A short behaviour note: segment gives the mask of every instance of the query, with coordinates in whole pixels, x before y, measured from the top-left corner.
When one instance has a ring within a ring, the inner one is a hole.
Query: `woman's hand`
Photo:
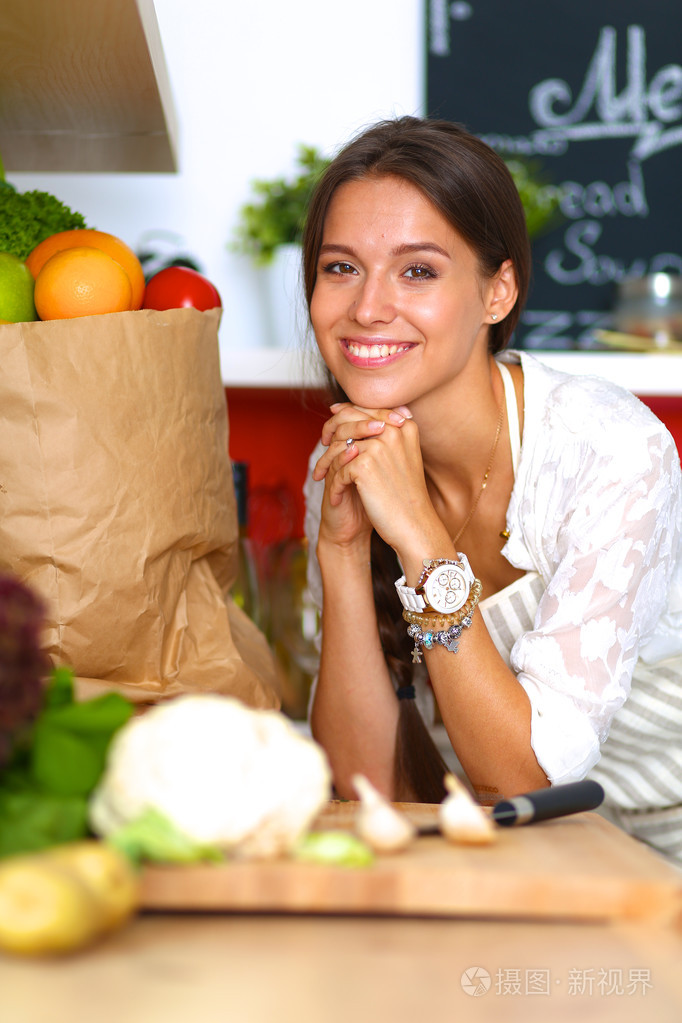
[[[366,409],[346,403],[338,403],[330,407],[333,415],[323,426],[321,441],[328,449],[318,461],[313,471],[313,479],[320,480],[325,478],[331,464],[336,459],[341,459],[337,465],[351,460],[359,452],[352,442],[359,439],[374,437],[381,433],[387,423],[396,426],[402,426],[405,421],[411,417],[410,410],[403,406],[398,409],[374,410]]]
[[[368,542],[372,531],[372,524],[368,519],[356,489],[349,479],[344,484],[339,477],[339,472],[359,454],[358,440],[376,438],[384,429],[387,423],[400,427],[410,415],[409,409],[391,410],[367,410],[346,403],[331,405],[332,416],[324,425],[320,439],[327,449],[317,462],[312,474],[315,480],[325,480],[325,492],[323,501],[320,534],[320,541],[328,540],[336,545],[351,546],[357,541]]]
[[[322,439],[328,449],[317,463],[313,475],[317,479],[325,478],[325,496],[323,504],[323,527],[334,524],[327,535],[336,542],[375,528],[382,538],[396,550],[400,557],[408,555],[412,546],[419,551],[419,564],[424,556],[424,544],[437,535],[441,543],[449,539],[433,507],[426,487],[417,425],[400,410],[367,410],[345,404],[332,407],[333,415],[323,428]]]

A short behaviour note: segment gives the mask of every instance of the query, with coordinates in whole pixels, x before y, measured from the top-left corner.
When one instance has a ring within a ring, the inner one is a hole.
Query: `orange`
[[[58,252],[69,248],[87,246],[102,250],[121,265],[130,279],[132,294],[131,309],[141,309],[145,287],[145,280],[142,265],[133,251],[128,245],[114,235],[91,229],[73,229],[54,234],[45,239],[34,248],[26,260],[26,264],[36,280],[41,269],[50,258]]]
[[[35,284],[34,298],[36,309],[41,320],[59,319],[124,311],[131,309],[131,291],[130,280],[121,265],[100,249],[84,246],[65,249],[56,253],[44,265],[38,274]]]

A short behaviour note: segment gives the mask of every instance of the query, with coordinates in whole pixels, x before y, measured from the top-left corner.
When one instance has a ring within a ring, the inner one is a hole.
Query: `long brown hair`
[[[494,355],[508,344],[526,299],[531,273],[530,247],[523,208],[513,180],[503,160],[490,147],[456,123],[440,120],[425,120],[409,116],[379,122],[355,137],[332,161],[317,186],[309,206],[303,238],[303,277],[308,308],[314,291],[326,215],[335,192],[343,183],[368,177],[392,176],[402,178],[418,188],[475,252],[481,277],[492,278],[506,260],[512,260],[519,295],[508,316],[489,327],[489,349]],[[447,769],[412,699],[401,699],[394,769],[396,798],[438,803],[445,794],[443,778]],[[400,620],[393,580],[400,574],[395,553],[375,532],[372,538],[372,577],[380,638],[389,673],[399,696],[409,695],[414,673],[408,638]],[[334,400],[348,400],[336,381],[329,377]]]

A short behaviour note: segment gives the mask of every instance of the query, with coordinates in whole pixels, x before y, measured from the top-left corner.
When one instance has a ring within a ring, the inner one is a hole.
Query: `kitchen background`
[[[242,581],[242,598],[279,650],[294,686],[287,699],[297,715],[311,661],[310,639],[316,624],[305,593],[302,482],[325,410],[324,397],[318,383],[311,359],[294,340],[274,348],[266,291],[266,271],[232,248],[242,206],[252,198],[252,181],[294,175],[299,144],[314,146],[327,156],[363,125],[385,116],[426,113],[425,81],[448,117],[469,123],[479,105],[493,113],[481,130],[502,131],[506,115],[489,80],[529,68],[519,55],[531,49],[534,75],[556,89],[555,78],[569,77],[574,90],[600,75],[618,91],[622,119],[631,118],[639,96],[665,112],[667,127],[679,134],[679,99],[682,71],[677,64],[649,66],[647,80],[638,79],[637,33],[608,37],[609,5],[577,3],[567,16],[574,28],[589,7],[592,32],[568,53],[562,45],[561,17],[545,23],[557,45],[544,63],[541,48],[525,41],[525,25],[537,24],[502,3],[432,1],[428,7],[430,64],[427,68],[427,0],[372,0],[360,9],[312,0],[253,0],[249,4],[218,0],[139,0],[140,9],[155,13],[174,115],[177,171],[173,173],[20,173],[7,159],[9,180],[20,190],[47,190],[84,215],[89,225],[119,236],[137,251],[155,249],[163,255],[187,254],[220,290],[224,310],[218,338],[230,417],[230,453],[234,462],[247,465],[249,548],[243,549],[255,572]],[[643,397],[669,425],[679,443],[682,436],[682,382],[674,355],[672,373],[606,353],[611,365],[627,369],[627,387],[641,386]],[[66,0],[58,6],[42,5],[52,19],[83,15],[82,0]],[[660,0],[646,6],[628,0],[618,22],[653,16]],[[59,94],[62,70],[57,59],[40,85]],[[672,169],[680,145],[674,136],[665,164]],[[40,0],[29,0],[21,7],[25,17],[41,9]],[[623,186],[634,181],[632,167],[623,160]],[[84,58],[76,48],[62,56],[75,65]],[[578,148],[587,164],[598,148]],[[512,127],[516,137],[530,131],[523,122]],[[100,17],[107,7],[99,2],[89,9]],[[434,67],[444,63],[453,85]],[[603,208],[591,220],[607,225]],[[133,8],[133,0],[122,0],[117,10]],[[504,18],[514,23],[513,46]],[[533,0],[536,14],[547,8]],[[596,176],[585,168],[585,181]],[[485,57],[471,61],[474,50]],[[670,216],[680,216],[678,202]]]

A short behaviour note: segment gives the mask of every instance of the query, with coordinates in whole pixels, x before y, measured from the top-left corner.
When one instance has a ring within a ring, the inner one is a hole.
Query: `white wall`
[[[161,230],[178,234],[186,251],[193,253],[221,293],[224,309],[220,335],[223,366],[233,350],[263,345],[265,331],[256,274],[248,260],[228,251],[240,205],[250,198],[250,181],[255,177],[273,177],[293,171],[297,143],[315,144],[328,154],[363,125],[386,115],[423,113],[423,0],[367,0],[359,6],[316,0],[154,0],[179,124],[179,171],[176,175],[11,174],[11,182],[22,191],[33,188],[50,191],[83,215],[91,226],[116,234],[135,248],[145,232]]]

